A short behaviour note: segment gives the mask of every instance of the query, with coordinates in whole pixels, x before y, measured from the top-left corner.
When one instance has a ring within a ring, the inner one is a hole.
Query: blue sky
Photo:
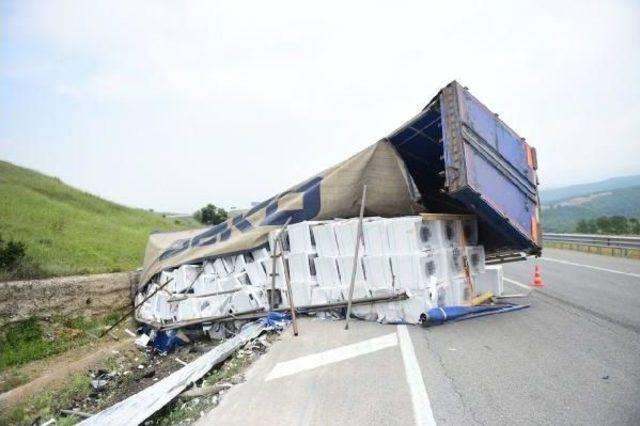
[[[527,2],[194,2],[122,1],[0,2],[0,158],[53,175],[72,185],[131,206],[189,213],[209,201],[227,207],[246,206],[284,189],[375,142],[417,113],[442,86],[456,78],[538,149],[541,182],[544,188],[597,180],[618,175],[640,173],[640,57],[640,3],[632,1],[594,2],[535,1]]]

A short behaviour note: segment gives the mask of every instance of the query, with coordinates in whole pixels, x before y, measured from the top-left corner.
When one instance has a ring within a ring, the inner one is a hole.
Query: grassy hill
[[[623,188],[604,190],[599,192],[585,193],[576,196],[555,200],[551,202],[541,197],[543,206],[542,215],[542,224],[544,232],[573,232],[580,219],[592,219],[602,216],[620,215],[630,218],[640,218],[640,185]]]
[[[640,186],[640,175],[634,175],[630,176],[616,177],[602,181],[556,188],[541,190],[540,195],[543,205],[569,199],[575,197],[631,187]]]
[[[0,160],[0,235],[4,240],[13,239],[25,243],[27,256],[33,265],[32,274],[45,276],[108,272],[134,269],[140,265],[148,236],[153,230],[176,230],[197,227],[197,223],[189,218],[165,218],[161,214],[125,207],[71,187],[57,179]]]

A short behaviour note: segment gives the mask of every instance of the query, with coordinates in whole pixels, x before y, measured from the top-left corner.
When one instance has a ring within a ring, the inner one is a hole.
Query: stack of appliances
[[[384,322],[418,323],[421,315],[432,307],[463,305],[477,295],[490,291],[499,295],[502,290],[502,271],[500,266],[485,267],[484,249],[478,242],[477,224],[473,216],[426,214],[427,215],[390,218],[368,217],[363,220],[363,237],[357,258],[354,263],[358,223],[358,219],[339,219],[328,221],[301,222],[289,225],[282,236],[284,252],[275,262],[275,300],[280,308],[290,306],[284,273],[288,270],[294,305],[298,307],[318,306],[347,300],[354,266],[356,270],[353,299],[384,297],[406,292],[408,299],[402,301],[354,305],[353,312],[357,317]],[[278,230],[269,234],[269,246],[241,254],[209,260],[199,265],[185,265],[170,271],[164,271],[137,296],[139,301],[165,283],[172,281],[141,306],[138,315],[141,319],[163,323],[238,314],[269,309],[273,265],[269,251],[273,250]]]

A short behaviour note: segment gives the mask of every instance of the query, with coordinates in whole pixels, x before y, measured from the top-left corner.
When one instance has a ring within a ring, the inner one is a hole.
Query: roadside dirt
[[[82,420],[76,416],[69,418],[61,417],[61,410],[70,410],[91,413],[96,413],[136,393],[173,373],[217,345],[219,341],[201,337],[169,354],[160,354],[152,348],[140,348],[135,345],[134,338],[126,333],[122,328],[113,333],[120,339],[116,341],[109,336],[43,361],[37,361],[20,368],[20,372],[32,380],[0,395],[0,416],[0,424],[31,424],[35,421],[53,419],[69,424]],[[278,333],[268,333],[240,348],[232,357],[215,368],[195,384],[194,388],[210,386],[217,383],[236,384],[244,380],[244,370],[278,338]],[[200,397],[178,398],[170,403],[149,419],[146,424],[162,426],[167,425],[189,425],[205,412],[215,407],[225,391],[221,390],[216,394]],[[46,394],[50,395],[47,403],[37,402]],[[71,387],[73,381],[84,385]],[[95,381],[104,383],[94,386]],[[125,326],[131,330],[134,326]]]
[[[14,370],[12,374],[18,374],[27,378],[28,382],[6,392],[0,394],[0,410],[4,410],[43,389],[51,389],[60,384],[71,375],[78,372],[87,370],[95,364],[109,357],[114,355],[114,351],[119,351],[123,348],[133,346],[134,339],[123,332],[119,332],[120,338],[116,341],[107,336],[83,346],[75,348],[48,359],[36,361]]]

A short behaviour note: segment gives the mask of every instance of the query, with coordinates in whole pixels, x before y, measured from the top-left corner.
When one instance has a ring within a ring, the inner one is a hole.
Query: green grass
[[[130,270],[140,266],[149,234],[155,230],[166,231],[198,227],[197,222],[189,218],[171,219],[145,210],[129,208],[100,198],[67,185],[57,179],[0,160],[0,236],[6,240],[12,239],[25,242],[28,259],[34,266],[32,275],[49,276],[110,272]]]
[[[35,418],[40,417],[43,422],[48,420],[54,416],[57,420],[57,425],[69,425],[74,424],[82,419],[74,416],[63,418],[59,417],[60,410],[69,406],[75,399],[88,395],[91,391],[90,380],[90,376],[85,373],[76,373],[69,378],[62,387],[55,390],[46,390],[28,398],[14,407],[6,413],[0,413],[0,424],[25,425],[33,424]]]
[[[62,319],[57,321],[45,322],[33,318],[7,326],[0,332],[0,372],[10,367],[17,366],[54,355],[84,344],[98,335],[104,326],[112,324],[119,318],[120,313],[116,312],[104,317],[87,319],[87,318]]]

